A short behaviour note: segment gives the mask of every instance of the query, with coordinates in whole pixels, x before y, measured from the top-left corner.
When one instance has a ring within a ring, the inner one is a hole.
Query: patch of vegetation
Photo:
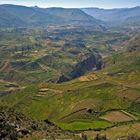
[[[108,122],[100,120],[94,121],[88,121],[84,120],[86,121],[79,120],[81,121],[77,121],[68,123],[58,123],[59,126],[64,129],[69,130],[88,130],[93,129],[94,130],[99,129],[97,130],[103,129],[107,127],[110,127],[112,124]]]

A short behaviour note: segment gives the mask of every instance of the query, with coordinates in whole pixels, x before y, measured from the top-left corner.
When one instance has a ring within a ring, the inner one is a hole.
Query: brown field
[[[133,120],[133,118],[127,115],[127,114],[120,111],[113,111],[111,112],[110,112],[100,118],[103,119],[104,119],[111,122],[124,122]]]
[[[121,97],[125,99],[129,99],[129,100],[133,101],[139,98],[140,96],[140,94],[137,93],[131,90],[125,90],[127,91],[123,91],[119,93],[119,97]]]

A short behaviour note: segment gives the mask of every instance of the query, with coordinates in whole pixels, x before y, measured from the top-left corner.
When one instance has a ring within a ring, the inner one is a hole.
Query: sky
[[[48,7],[56,7],[73,8],[78,8],[91,7],[95,7],[108,9],[115,8],[122,8],[131,7],[140,6],[140,0],[0,0],[0,4],[13,4],[20,5],[31,6]]]

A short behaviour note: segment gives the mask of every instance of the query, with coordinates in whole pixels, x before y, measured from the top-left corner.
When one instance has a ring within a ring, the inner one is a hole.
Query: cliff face
[[[101,70],[103,66],[103,64],[104,64],[101,56],[100,55],[94,56],[96,55],[92,55],[90,56],[86,59],[78,63],[74,68],[68,75],[68,76],[63,75],[61,76],[60,77],[58,81],[58,83],[59,83],[71,80],[72,79],[79,77],[90,71],[95,70]]]
[[[97,70],[101,69],[101,60],[100,59],[102,58],[97,58],[100,56],[97,56],[97,57],[93,55],[89,57],[76,65],[74,69],[71,73],[72,74],[70,74],[72,78],[76,78],[84,74],[89,71],[93,70],[94,68],[95,70],[99,69]]]

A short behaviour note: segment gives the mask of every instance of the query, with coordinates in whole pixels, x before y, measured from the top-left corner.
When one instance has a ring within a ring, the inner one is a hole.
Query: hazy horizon
[[[140,0],[125,0],[123,1],[119,0],[114,2],[114,0],[99,0],[101,1],[97,0],[77,0],[76,2],[73,0],[71,0],[71,2],[66,1],[68,0],[58,0],[60,1],[52,0],[39,0],[41,1],[35,0],[29,0],[31,1],[27,0],[0,0],[0,5],[4,4],[8,4],[21,5],[30,7],[33,6],[37,6],[43,8],[55,7],[70,8],[89,8],[93,7],[98,8],[110,9],[115,8],[129,8],[133,7],[140,6]]]
[[[5,3],[7,4],[0,4],[1,5],[12,5],[19,6],[32,7],[46,8],[67,8],[65,9],[74,8],[81,9],[88,8],[92,8],[105,9],[109,9],[107,10],[112,9],[124,9],[129,8],[140,7],[139,5],[130,7],[119,7],[121,8],[117,7],[110,8],[96,7],[67,7],[53,6],[47,7],[43,7],[36,5],[30,5],[32,6],[27,5],[17,4]]]

